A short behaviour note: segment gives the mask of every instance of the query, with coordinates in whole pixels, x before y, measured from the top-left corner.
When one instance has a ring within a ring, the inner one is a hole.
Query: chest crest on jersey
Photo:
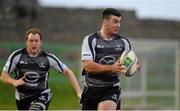
[[[39,67],[43,68],[47,68],[46,67],[47,64],[45,62],[41,62],[39,65]]]
[[[115,49],[116,51],[120,51],[123,50],[123,47],[119,45],[116,45]]]

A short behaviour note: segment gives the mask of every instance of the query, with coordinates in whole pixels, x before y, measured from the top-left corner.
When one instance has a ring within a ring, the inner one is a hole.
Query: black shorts
[[[114,86],[116,87],[105,87],[101,88],[93,87],[85,87],[83,91],[81,101],[80,99],[80,104],[81,110],[97,110],[98,104],[99,103],[106,100],[110,100],[115,102],[116,104],[117,102],[117,110],[120,110],[120,103],[121,105],[120,101],[121,102],[120,98],[121,90],[119,86]]]
[[[50,102],[51,100],[52,95],[50,91],[46,91],[48,92],[44,92],[40,94],[33,96],[25,98],[21,100],[16,100],[16,103],[18,110],[47,110]]]

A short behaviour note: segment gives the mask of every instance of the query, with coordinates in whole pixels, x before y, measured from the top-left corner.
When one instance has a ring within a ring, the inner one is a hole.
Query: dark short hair
[[[102,19],[110,19],[108,18],[112,15],[120,17],[121,15],[121,13],[117,10],[113,8],[108,8],[104,10],[102,14]]]
[[[25,35],[25,40],[29,39],[28,38],[28,36],[31,32],[33,34],[37,34],[37,32],[40,36],[41,41],[42,39],[42,33],[40,29],[36,28],[31,28],[28,30],[27,31]]]

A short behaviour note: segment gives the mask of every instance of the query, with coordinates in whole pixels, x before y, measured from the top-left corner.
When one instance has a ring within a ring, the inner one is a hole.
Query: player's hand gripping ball
[[[131,50],[129,51],[125,50],[122,54],[120,58],[120,61],[123,65],[124,63],[124,65],[127,69],[127,71],[125,75],[130,77],[131,76],[135,74],[139,69],[140,68],[139,61],[135,53],[133,53],[135,52]]]

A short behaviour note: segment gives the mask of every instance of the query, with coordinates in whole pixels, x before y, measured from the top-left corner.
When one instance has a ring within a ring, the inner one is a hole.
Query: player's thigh
[[[120,110],[121,108],[121,100],[119,100],[118,104],[117,102],[117,106],[116,110]]]
[[[98,98],[95,98],[99,96],[97,95],[98,93],[96,90],[88,88],[84,88],[80,102],[80,109],[83,110],[96,110],[98,105],[98,100],[99,102]]]
[[[108,109],[111,110],[109,109],[113,110],[114,108],[114,110],[118,108],[119,110],[120,105],[119,107],[120,101],[120,97],[121,91],[119,87],[117,85],[116,87],[112,87],[107,90],[103,95],[103,96],[100,101],[98,105],[98,108],[104,109]]]
[[[98,104],[98,110],[116,110],[117,106],[117,103],[113,102],[115,101],[110,100],[106,100],[101,102]]]
[[[21,100],[16,100],[17,109],[20,110],[28,110],[31,103],[31,100],[29,99],[25,99]]]

